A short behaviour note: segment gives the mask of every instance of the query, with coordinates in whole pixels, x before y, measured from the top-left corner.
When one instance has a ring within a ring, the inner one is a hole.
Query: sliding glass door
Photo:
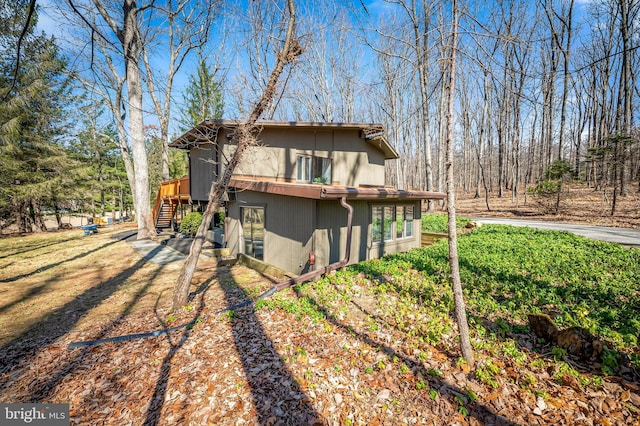
[[[249,256],[253,257],[260,260],[264,260],[264,226],[265,222],[264,217],[264,208],[248,207],[244,207],[242,210],[242,222],[244,238],[244,253]]]

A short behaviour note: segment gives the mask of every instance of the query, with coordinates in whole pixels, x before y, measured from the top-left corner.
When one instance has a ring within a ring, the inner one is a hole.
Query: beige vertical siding
[[[211,185],[216,176],[216,145],[212,143],[200,145],[198,148],[191,149],[189,154],[190,156],[190,189],[192,200],[207,200]]]
[[[259,146],[249,148],[245,153],[241,162],[234,173],[238,175],[265,177],[288,181],[295,181],[297,174],[297,156],[301,154],[332,158],[332,179],[334,184],[356,187],[362,185],[384,186],[384,157],[383,153],[359,137],[359,131],[355,129],[333,130],[295,129],[296,128],[276,129],[267,128],[261,133]],[[213,144],[191,149],[191,166],[192,200],[206,200],[214,174],[216,165],[205,161],[214,158]],[[230,158],[236,147],[225,142],[222,152],[221,158]],[[218,136],[218,141],[229,142],[226,129],[221,129]]]
[[[347,231],[347,221],[348,213],[338,200],[323,200],[317,202],[317,227],[315,233],[317,265],[325,266],[343,259],[345,255]],[[352,240],[349,263],[353,264],[366,259],[367,235],[369,216],[367,212],[367,201],[347,201],[354,209]]]
[[[347,210],[343,208],[338,200],[313,200],[247,191],[243,191],[237,195],[237,201],[229,204],[229,215],[227,219],[227,244],[234,254],[243,252],[242,228],[240,223],[241,207],[264,207],[266,227],[264,246],[264,261],[287,271],[298,274],[326,266],[342,259],[345,254],[347,231]],[[370,233],[371,205],[380,203],[352,200],[348,201],[354,208],[352,243],[349,262],[351,264],[393,253],[420,247],[420,202],[403,202],[400,204],[414,204],[414,237],[391,242],[379,243],[372,243]],[[308,262],[308,255],[313,251],[316,256],[316,264],[312,267]]]
[[[240,220],[242,207],[263,207],[265,214],[264,261],[287,271],[300,274],[309,270],[308,258],[309,252],[313,250],[313,225],[315,218],[315,200],[260,193],[248,191],[238,193],[236,202],[230,203],[227,230],[227,243],[233,253],[240,253],[244,250],[242,231]]]

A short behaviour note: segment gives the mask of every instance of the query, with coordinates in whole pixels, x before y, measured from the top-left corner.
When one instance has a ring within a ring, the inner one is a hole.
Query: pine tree
[[[224,111],[224,102],[221,84],[215,78],[215,74],[209,67],[203,57],[200,57],[197,72],[189,77],[189,84],[185,91],[185,102],[180,121],[182,131],[186,131],[205,120],[210,119],[222,118]]]
[[[4,225],[15,223],[19,232],[45,231],[42,209],[54,199],[59,188],[69,184],[75,174],[70,171],[79,165],[70,159],[67,151],[61,142],[65,121],[64,115],[66,105],[70,98],[65,62],[61,56],[53,38],[35,34],[37,18],[32,20],[22,41],[20,66],[16,75],[14,66],[16,59],[15,45],[25,22],[22,18],[26,11],[17,4],[4,0],[0,2],[0,16],[5,24],[0,31],[0,55],[3,59],[0,65],[0,215]]]

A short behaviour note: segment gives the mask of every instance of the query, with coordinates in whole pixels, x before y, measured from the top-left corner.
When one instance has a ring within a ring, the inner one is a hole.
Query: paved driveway
[[[640,230],[597,226],[549,222],[498,218],[482,218],[478,217],[471,220],[486,224],[499,224],[517,226],[525,226],[539,229],[563,231],[566,231],[589,238],[599,240],[618,243],[629,246],[640,247]]]

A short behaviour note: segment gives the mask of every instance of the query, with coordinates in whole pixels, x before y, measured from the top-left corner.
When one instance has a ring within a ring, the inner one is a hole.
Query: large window
[[[372,206],[372,242],[390,241],[413,237],[414,206],[410,205],[397,205],[395,206],[387,205]]]
[[[332,161],[330,158],[305,155],[298,155],[297,160],[297,181],[302,182],[310,182],[326,184],[331,184],[332,180]]]
[[[331,177],[332,162],[330,158],[318,157],[314,157],[313,178],[313,182],[318,183],[327,184],[331,184],[332,175]]]
[[[262,260],[264,259],[264,229],[265,223],[264,212],[264,208],[246,207],[241,208],[242,214],[242,221],[244,241],[244,253],[249,256]]]

